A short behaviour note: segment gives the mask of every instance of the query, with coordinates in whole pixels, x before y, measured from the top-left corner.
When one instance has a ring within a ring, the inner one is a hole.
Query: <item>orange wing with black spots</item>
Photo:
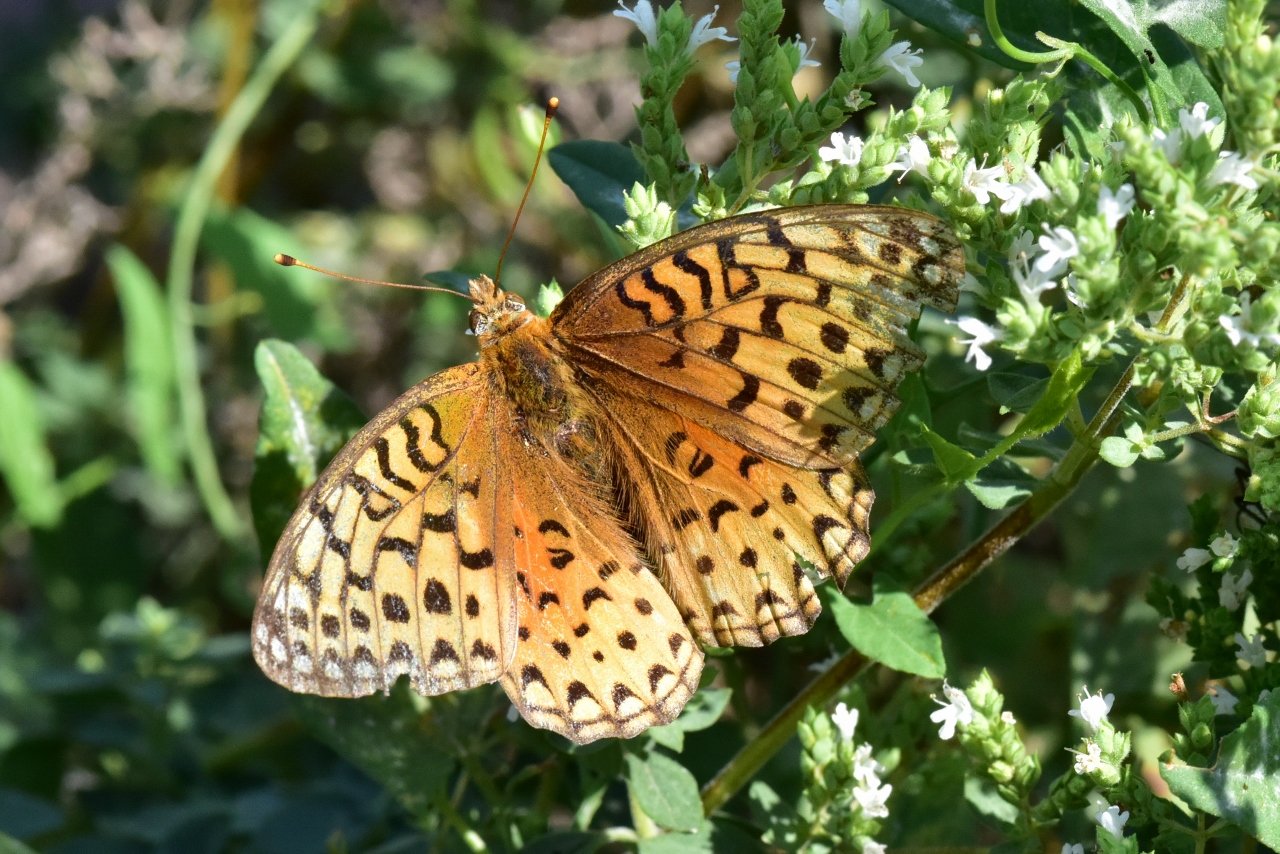
[[[553,328],[584,372],[601,386],[632,391],[771,458],[795,465],[830,467],[849,463],[897,408],[896,385],[924,359],[906,331],[924,305],[953,310],[964,270],[963,251],[943,223],[928,214],[888,207],[822,205],[741,216],[686,231],[604,269],[573,290],[552,315]]]
[[[553,328],[565,343],[610,424],[602,433],[615,443],[633,526],[641,532],[669,592],[697,638],[704,644],[754,646],[807,631],[821,609],[797,556],[813,562],[822,578],[833,574],[840,585],[869,549],[868,514],[874,496],[857,457],[897,408],[896,386],[924,356],[906,332],[924,305],[952,310],[964,268],[962,251],[945,226],[932,216],[902,209],[858,206],[816,206],[744,216],[689,230],[600,272],[571,293],[553,315]]]
[[[575,472],[554,457],[532,458],[520,456],[513,465],[518,603],[518,640],[513,660],[501,683],[526,720],[582,744],[603,737],[631,737],[649,727],[672,721],[696,689],[704,658],[672,602],[635,543],[620,527],[616,512],[580,481]]]

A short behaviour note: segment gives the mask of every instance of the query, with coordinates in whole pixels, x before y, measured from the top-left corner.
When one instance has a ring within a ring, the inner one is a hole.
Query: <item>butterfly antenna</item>
[[[500,283],[502,266],[508,249],[513,239],[516,227],[533,185],[542,156],[550,126],[559,105],[559,99],[555,97],[550,97],[547,102],[543,126],[537,152],[531,173],[497,263],[494,278],[495,284]]]
[[[474,300],[470,296],[451,289],[430,286],[370,279],[348,275],[301,261],[292,256],[282,253],[274,256],[274,262],[285,267],[295,266],[314,271],[334,278],[356,282],[397,288],[448,294],[466,299],[470,302]]]

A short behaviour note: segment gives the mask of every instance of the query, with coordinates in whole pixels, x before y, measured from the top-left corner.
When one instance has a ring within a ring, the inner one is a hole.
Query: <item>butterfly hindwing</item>
[[[514,654],[516,608],[510,519],[511,503],[502,485],[502,457],[494,451],[497,439],[484,417],[491,394],[490,376],[481,364],[468,364],[443,371],[406,393],[366,426],[325,470],[286,527],[272,559],[254,617],[253,650],[258,663],[271,678],[290,689],[329,696],[360,696],[389,689],[399,676],[406,673],[416,691],[431,695],[497,680]]]
[[[840,586],[868,550],[867,519],[873,495],[857,460],[845,468],[813,469],[794,467],[761,456],[687,418],[634,397],[609,395],[603,408],[611,418],[638,528],[644,530],[669,592],[688,625],[702,643],[721,646],[757,646],[807,631],[822,609],[801,559],[811,562],[819,577],[835,576]]]
[[[513,661],[501,684],[526,720],[582,744],[603,737],[629,737],[674,718],[697,687],[703,657],[668,595],[616,518],[562,461],[552,455],[515,455],[512,484],[515,509],[519,639]]]

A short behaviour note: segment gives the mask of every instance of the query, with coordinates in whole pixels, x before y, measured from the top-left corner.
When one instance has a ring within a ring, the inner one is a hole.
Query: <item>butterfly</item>
[[[808,631],[821,610],[805,562],[841,586],[869,549],[868,516],[874,495],[858,457],[896,408],[895,387],[924,357],[906,331],[925,305],[951,312],[964,270],[963,251],[944,222],[921,212],[880,206],[816,205],[740,215],[692,228],[613,263],[584,280],[544,319],[484,275],[470,282],[470,329],[479,341],[479,361],[444,369],[406,392],[359,431],[324,471],[287,524],[270,562],[251,628],[254,657],[268,677],[294,691],[342,698],[385,692],[403,675],[425,696],[499,681],[525,720],[582,744],[604,737],[629,737],[675,718],[698,686],[705,646],[758,646]]]

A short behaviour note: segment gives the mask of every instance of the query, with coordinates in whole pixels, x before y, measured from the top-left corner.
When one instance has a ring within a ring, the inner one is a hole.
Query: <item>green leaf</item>
[[[988,509],[1003,509],[1030,495],[1039,483],[1035,478],[1007,457],[999,457],[975,476],[965,481],[965,487]]]
[[[1249,718],[1237,730],[1223,738],[1215,765],[1211,769],[1161,763],[1160,772],[1173,794],[1195,809],[1226,819],[1271,848],[1280,848],[1280,752],[1275,748],[1280,742],[1280,689],[1261,693]]]
[[[645,174],[630,148],[619,143],[596,140],[579,140],[562,143],[547,151],[547,160],[555,172],[575,194],[584,207],[598,215],[613,230],[627,221],[628,216],[624,208],[623,193],[637,183],[645,183]]]
[[[211,212],[201,238],[210,251],[229,267],[239,286],[257,292],[262,298],[263,310],[274,334],[290,340],[309,339],[329,350],[342,350],[350,345],[351,337],[336,301],[330,297],[331,284],[318,274],[279,266],[273,260],[277,253],[289,250],[298,240],[289,230],[245,208],[229,211],[216,209]]]
[[[638,854],[709,854],[717,848],[713,845],[712,824],[704,821],[695,831],[687,833],[670,833],[655,837],[640,840],[637,847]]]
[[[274,543],[302,493],[315,481],[323,467],[364,423],[365,419],[353,402],[321,375],[306,357],[290,344],[276,340],[267,340],[260,343],[255,353],[255,368],[265,390],[250,498],[260,542],[264,547]]]
[[[128,414],[147,470],[160,482],[169,486],[176,486],[181,476],[181,452],[175,427],[175,374],[170,330],[163,291],[149,269],[126,247],[116,244],[107,249],[106,260],[114,280],[123,318]]]
[[[294,699],[300,719],[320,738],[345,758],[360,768],[393,795],[410,814],[423,819],[434,813],[436,800],[444,795],[445,787],[454,771],[455,759],[445,748],[452,740],[441,733],[436,718],[422,709],[431,703],[413,694],[404,679],[388,695],[351,699],[336,699],[307,696]]]
[[[689,831],[699,827],[704,819],[697,781],[679,762],[661,753],[651,752],[644,756],[626,753],[628,784],[638,804],[651,819],[664,828],[672,830]]]
[[[34,385],[10,359],[0,359],[0,472],[23,520],[32,527],[53,527],[61,520],[64,500],[56,478],[54,460],[47,443]]]
[[[997,371],[987,375],[987,383],[990,396],[1004,409],[1015,412],[1026,413],[1042,396],[1049,381],[1049,377],[1033,377],[1018,373]]]
[[[932,451],[937,465],[948,481],[953,483],[964,480],[976,469],[977,458],[969,452],[950,442],[929,428],[922,426],[922,435]]]
[[[1125,468],[1133,465],[1140,455],[1140,447],[1125,437],[1112,436],[1102,440],[1099,447],[1099,456],[1108,463],[1119,468]]]
[[[1010,57],[998,48],[990,36],[983,11],[983,0],[886,0],[886,4],[912,19],[989,60],[1005,67],[1022,70],[1030,66]],[[1054,35],[1067,33],[1070,22],[1063,4],[1001,2],[999,6],[999,22],[1006,36],[1017,46],[1030,51],[1044,51],[1049,49],[1033,37],[1039,29]]]
[[[1000,796],[988,777],[970,773],[964,777],[964,798],[978,813],[1009,826],[1015,825],[1019,816],[1018,808]]]
[[[938,680],[946,674],[946,666],[940,636],[935,625],[916,605],[910,595],[897,591],[877,592],[872,603],[865,605],[852,602],[829,584],[819,590],[842,635],[852,646],[868,657],[896,670]]]
[[[1084,365],[1080,350],[1076,349],[1058,365],[1049,379],[1043,394],[1018,425],[1016,435],[1020,438],[1042,435],[1057,426],[1063,420],[1094,373],[1094,367]]]

